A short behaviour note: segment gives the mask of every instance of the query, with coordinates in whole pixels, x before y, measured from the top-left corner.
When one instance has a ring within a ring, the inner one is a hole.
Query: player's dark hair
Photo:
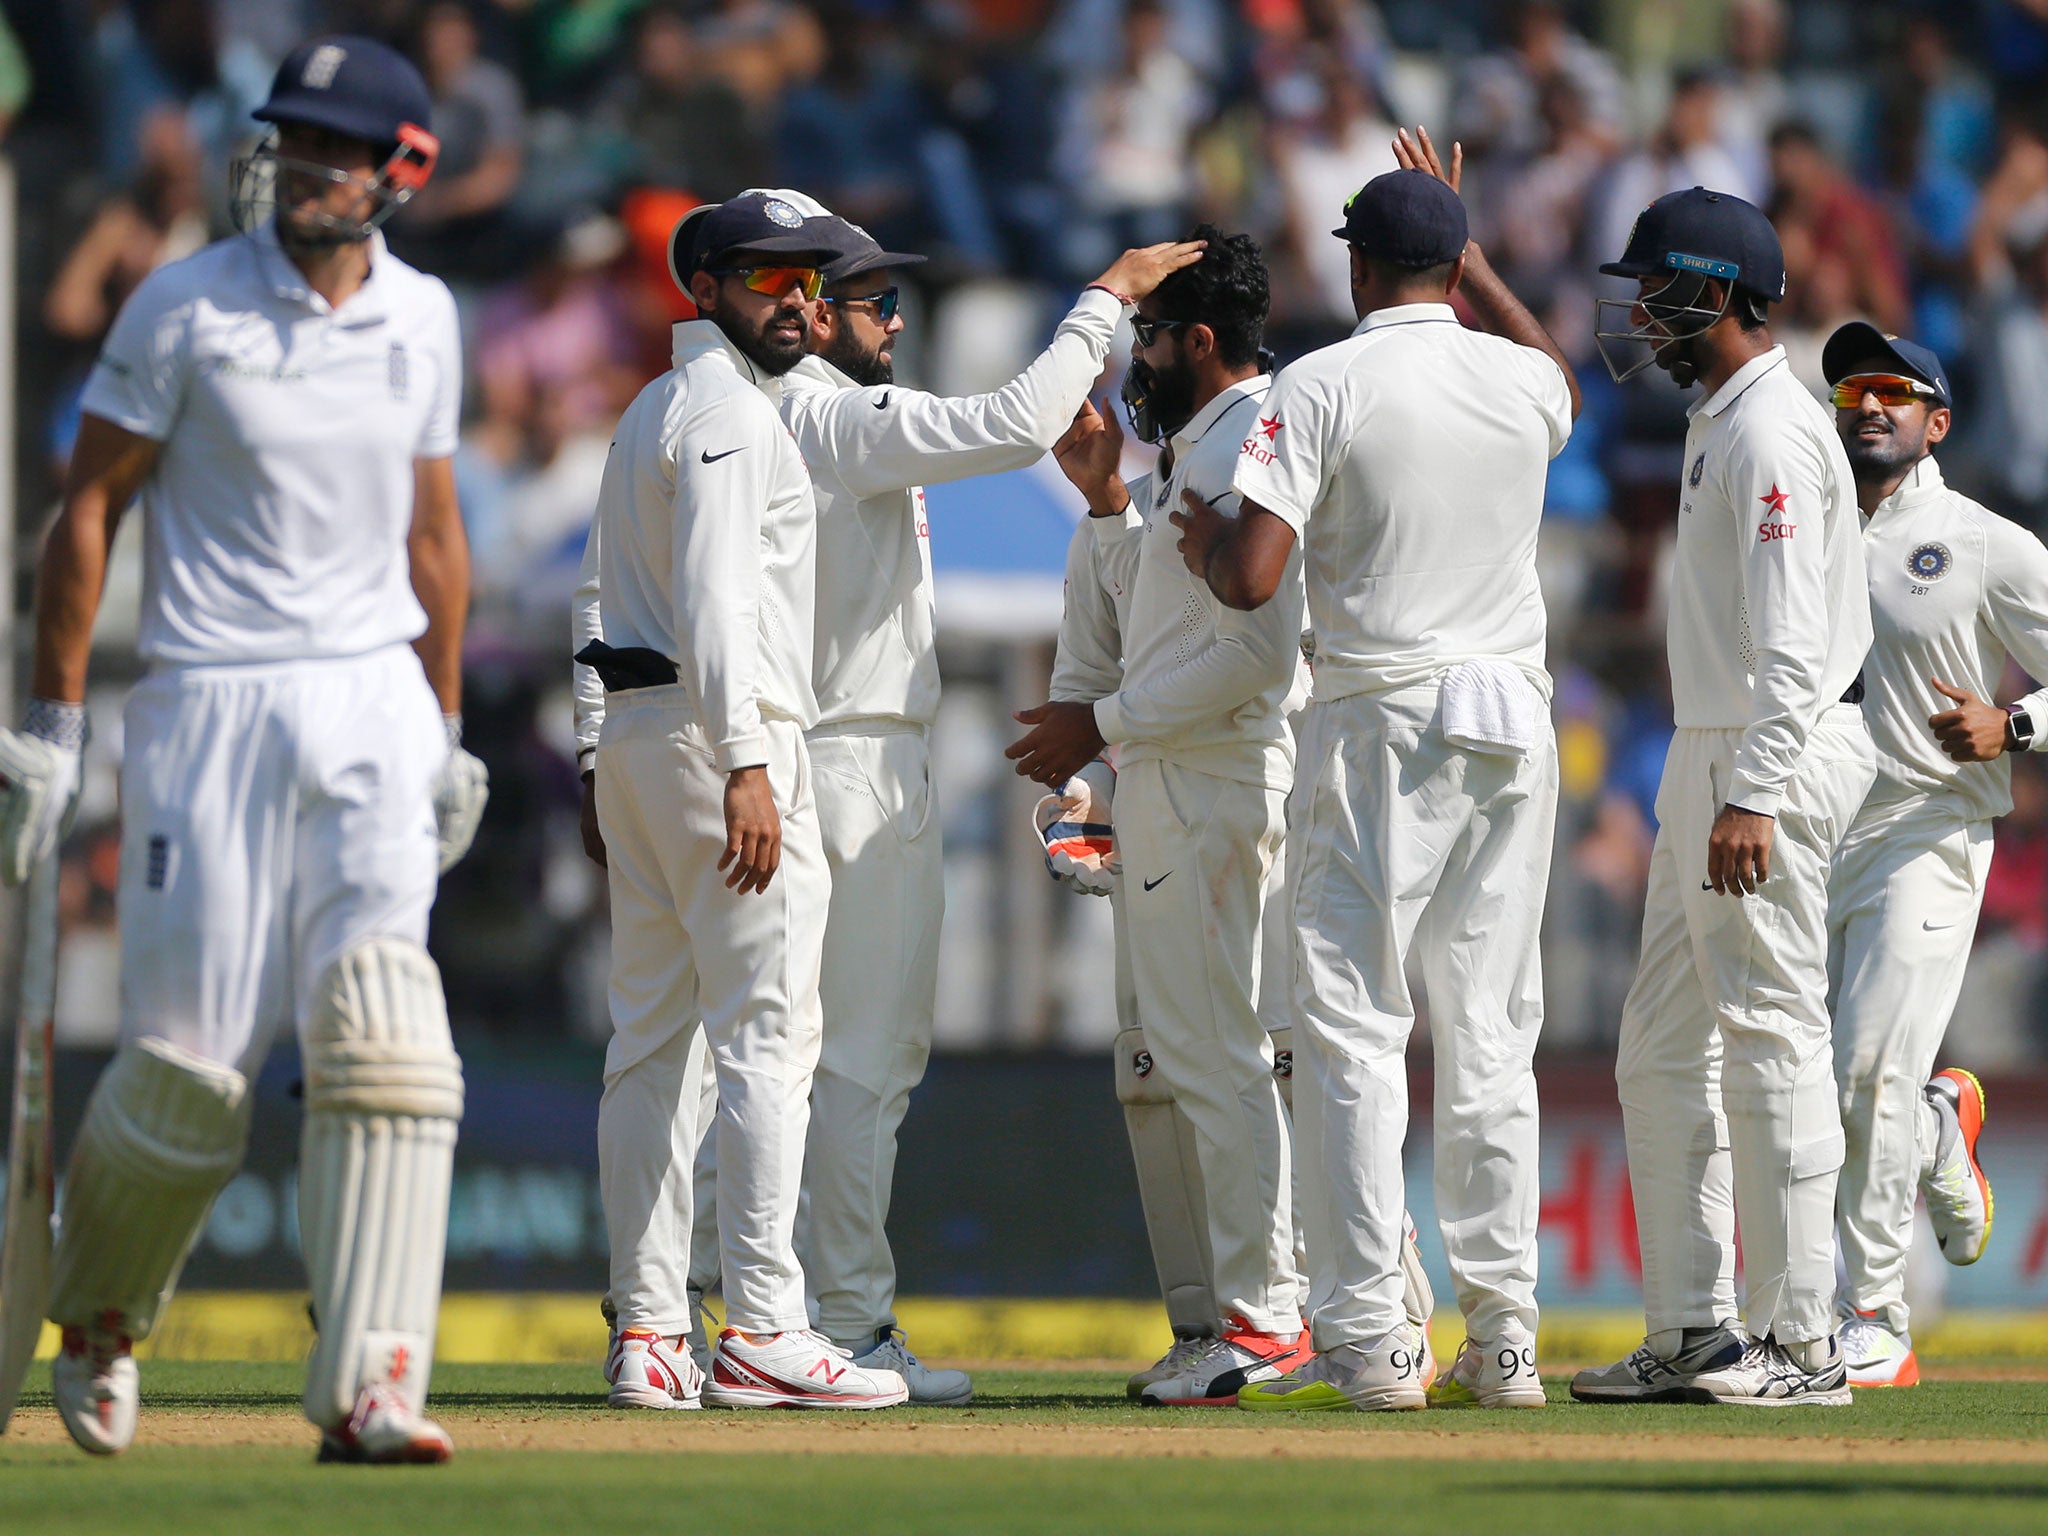
[[[1215,224],[1203,223],[1181,237],[1208,242],[1200,260],[1167,276],[1154,291],[1152,308],[1161,319],[1193,321],[1208,326],[1215,336],[1220,360],[1232,369],[1252,365],[1257,360],[1270,303],[1269,277],[1259,244],[1247,234],[1227,235]]]
[[[1459,258],[1426,267],[1412,267],[1390,262],[1369,255],[1354,245],[1367,269],[1369,277],[1375,269],[1397,289],[1418,289],[1441,295]]]

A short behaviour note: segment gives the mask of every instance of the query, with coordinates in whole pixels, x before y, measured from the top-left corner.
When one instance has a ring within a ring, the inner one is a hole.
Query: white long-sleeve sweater
[[[780,381],[762,374],[709,320],[676,325],[673,369],[644,388],[620,420],[603,477],[573,620],[576,644],[597,637],[616,648],[645,647],[674,659],[691,696],[705,741],[723,771],[768,762],[763,717],[791,720],[808,729],[818,717],[811,677],[815,508],[810,477],[779,413]],[[579,716],[595,681],[579,675]],[[593,737],[601,704],[590,718]]]

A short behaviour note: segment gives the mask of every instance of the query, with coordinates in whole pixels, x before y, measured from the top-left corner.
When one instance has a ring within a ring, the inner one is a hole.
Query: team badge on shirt
[[[1906,567],[1909,575],[1919,582],[1932,582],[1945,576],[1953,563],[1951,553],[1945,545],[1937,542],[1930,542],[1915,548],[1907,558]]]
[[[1695,457],[1688,475],[1688,483],[1689,487],[1696,489],[1700,486],[1703,475],[1704,463],[1704,451]]]
[[[401,341],[392,341],[388,356],[388,380],[391,396],[396,401],[404,401],[408,398],[409,386],[409,361],[405,344]]]

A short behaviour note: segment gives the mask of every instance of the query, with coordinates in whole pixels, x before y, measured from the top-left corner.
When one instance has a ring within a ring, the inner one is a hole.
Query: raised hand
[[[1459,190],[1462,168],[1462,142],[1454,141],[1450,168],[1447,174],[1425,128],[1418,125],[1412,140],[1406,129],[1398,129],[1393,149],[1400,167],[1406,169],[1420,169],[1446,183],[1455,191]]]
[[[1064,474],[1087,499],[1091,515],[1111,516],[1121,512],[1131,499],[1119,473],[1125,438],[1114,406],[1106,396],[1099,411],[1093,403],[1084,402],[1069,428],[1053,446],[1053,456]]]

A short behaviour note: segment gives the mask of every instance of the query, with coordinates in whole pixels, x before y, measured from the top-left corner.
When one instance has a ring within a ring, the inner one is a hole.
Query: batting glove
[[[1069,779],[1058,794],[1044,797],[1034,807],[1033,828],[1045,846],[1049,874],[1085,894],[1105,896],[1114,891],[1121,863],[1113,839],[1112,804],[1116,770],[1099,756]]]
[[[52,856],[75,820],[82,779],[82,755],[86,737],[86,714],[83,706],[41,699],[31,699],[20,731],[0,729],[0,881],[10,886],[22,886],[37,863]]]
[[[433,801],[439,844],[439,871],[444,874],[469,851],[489,798],[489,775],[482,761],[461,747],[461,715],[444,715],[449,741],[449,756],[434,786]]]

